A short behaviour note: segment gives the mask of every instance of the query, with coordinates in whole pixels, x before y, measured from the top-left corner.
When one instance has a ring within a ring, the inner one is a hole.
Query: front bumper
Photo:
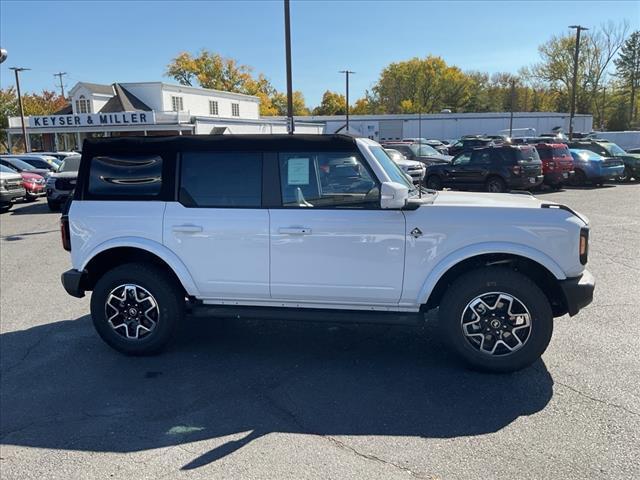
[[[11,203],[15,202],[16,200],[24,197],[26,193],[25,189],[21,187],[20,189],[5,190],[0,192],[0,203],[4,204]]]
[[[588,270],[585,270],[581,276],[560,281],[559,283],[564,295],[568,312],[570,316],[574,316],[583,308],[591,303],[593,299],[593,294],[595,287],[595,280],[593,276]]]
[[[84,285],[83,287],[85,273],[74,269],[72,269],[62,273],[61,278],[62,284],[66,292],[70,295],[75,297],[80,298],[84,297],[85,292]]]
[[[46,194],[48,199],[54,201],[58,201],[62,202],[66,200],[70,196],[72,191],[60,190],[56,190],[55,188],[47,187],[46,190]]]

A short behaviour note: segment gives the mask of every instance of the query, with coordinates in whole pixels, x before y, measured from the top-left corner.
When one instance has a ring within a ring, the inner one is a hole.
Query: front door
[[[379,210],[379,183],[357,153],[310,153],[280,154],[279,160],[282,202],[282,208],[270,209],[271,267],[271,295],[274,300],[293,301],[310,304],[336,303],[346,305],[360,304],[369,306],[395,304],[401,297],[404,266],[405,236],[405,217],[401,211]]]
[[[262,155],[254,153],[184,152],[180,162],[179,202],[167,202],[164,218],[163,234],[164,244],[182,260],[193,278],[203,298],[262,300],[269,299],[269,211],[261,208],[262,164]]]

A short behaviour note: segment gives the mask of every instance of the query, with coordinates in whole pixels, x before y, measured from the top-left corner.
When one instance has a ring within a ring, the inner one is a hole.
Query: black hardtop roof
[[[98,155],[146,154],[163,152],[204,151],[284,152],[291,151],[303,152],[308,151],[353,151],[357,149],[354,137],[346,135],[302,134],[289,135],[285,134],[231,134],[227,135],[196,135],[174,136],[147,136],[102,138],[85,140],[82,151],[85,156],[92,157]]]

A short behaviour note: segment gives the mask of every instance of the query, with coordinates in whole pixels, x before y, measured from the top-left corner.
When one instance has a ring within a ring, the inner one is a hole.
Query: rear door
[[[274,300],[293,301],[308,305],[337,304],[374,306],[398,303],[401,295],[404,267],[405,233],[405,218],[401,211],[379,209],[379,182],[359,154],[336,152],[281,152],[278,160],[281,200],[281,208],[270,209],[271,267],[271,293]]]
[[[486,178],[491,164],[491,151],[487,150],[477,150],[471,152],[469,162],[461,166],[457,175],[459,180],[459,184],[469,187],[475,187],[484,184]]]
[[[269,298],[269,211],[262,208],[262,175],[263,157],[261,153],[232,152],[184,152],[179,160],[178,177],[178,202],[167,202],[164,218],[163,241],[185,264],[203,297],[217,299],[238,299],[259,300]]]

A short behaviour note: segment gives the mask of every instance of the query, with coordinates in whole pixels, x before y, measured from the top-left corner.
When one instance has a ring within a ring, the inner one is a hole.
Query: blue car
[[[574,172],[573,183],[577,185],[584,185],[589,182],[598,185],[602,185],[605,181],[617,179],[623,175],[625,166],[622,160],[615,158],[606,158],[592,151],[583,149],[569,149],[574,161]]]

